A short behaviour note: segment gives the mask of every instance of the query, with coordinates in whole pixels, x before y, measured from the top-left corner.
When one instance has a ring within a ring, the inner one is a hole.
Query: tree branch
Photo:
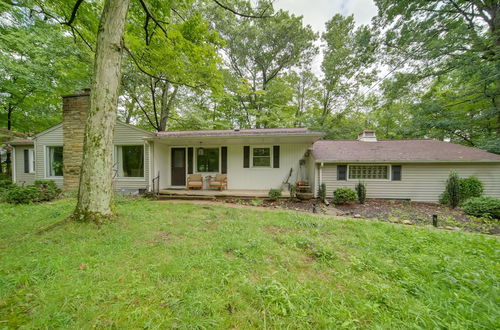
[[[232,8],[231,8],[217,0],[213,0],[217,5],[226,10],[227,10],[236,15],[239,16],[247,18],[268,18],[272,17],[268,15],[264,16],[265,12],[269,9],[270,5],[270,4],[263,10],[261,14],[258,15],[246,14],[241,13]]]
[[[76,17],[77,12],[79,8],[79,7],[84,0],[77,0],[72,10],[71,15],[68,21],[64,22],[65,25],[71,26]]]

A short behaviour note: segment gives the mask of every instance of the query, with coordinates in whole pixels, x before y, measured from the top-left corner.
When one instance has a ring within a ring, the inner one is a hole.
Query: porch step
[[[158,196],[158,200],[215,200],[216,198],[215,196],[211,196],[193,195],[188,195],[168,194],[161,194]]]

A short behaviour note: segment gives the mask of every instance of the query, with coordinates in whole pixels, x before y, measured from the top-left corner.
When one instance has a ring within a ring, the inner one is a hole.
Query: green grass
[[[49,203],[26,206],[0,205],[0,327],[55,328],[230,328],[410,328],[465,328],[492,329],[500,327],[499,252],[500,245],[497,238],[474,234],[451,232],[359,220],[335,220],[290,212],[266,212],[211,206],[131,200],[118,202],[119,219],[98,229],[95,225],[70,223],[41,235],[32,234],[37,230],[66,217],[71,212],[74,200],[67,199]]]

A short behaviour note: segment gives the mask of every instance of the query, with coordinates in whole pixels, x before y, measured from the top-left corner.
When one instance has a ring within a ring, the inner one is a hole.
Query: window
[[[271,165],[271,149],[268,147],[256,147],[252,149],[252,166],[255,167],[270,167]]]
[[[34,149],[24,149],[24,173],[34,173],[35,171],[35,162]]]
[[[401,181],[402,171],[402,166],[400,165],[393,165],[391,166],[392,170],[392,174],[391,179],[392,177],[392,181]]]
[[[117,157],[118,173],[117,173],[119,177],[136,177],[140,178],[144,177],[144,145],[130,145],[126,146],[117,146]]]
[[[349,179],[371,179],[388,180],[388,166],[384,165],[349,165]]]
[[[63,147],[61,146],[51,146],[49,147],[48,148],[48,173],[47,173],[49,177],[58,177],[63,176]]]
[[[219,172],[219,148],[197,148],[196,150],[197,160],[196,165],[197,163],[197,172]]]

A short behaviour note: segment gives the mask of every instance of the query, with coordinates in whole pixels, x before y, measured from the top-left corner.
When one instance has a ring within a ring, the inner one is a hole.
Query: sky
[[[302,15],[304,23],[311,26],[317,32],[323,32],[325,28],[325,24],[334,14],[339,13],[346,16],[353,14],[357,25],[369,24],[372,17],[377,14],[377,7],[372,0],[275,0],[274,5],[275,9],[284,9],[296,15]],[[312,66],[314,72],[319,73],[322,58],[320,54],[314,61]]]

